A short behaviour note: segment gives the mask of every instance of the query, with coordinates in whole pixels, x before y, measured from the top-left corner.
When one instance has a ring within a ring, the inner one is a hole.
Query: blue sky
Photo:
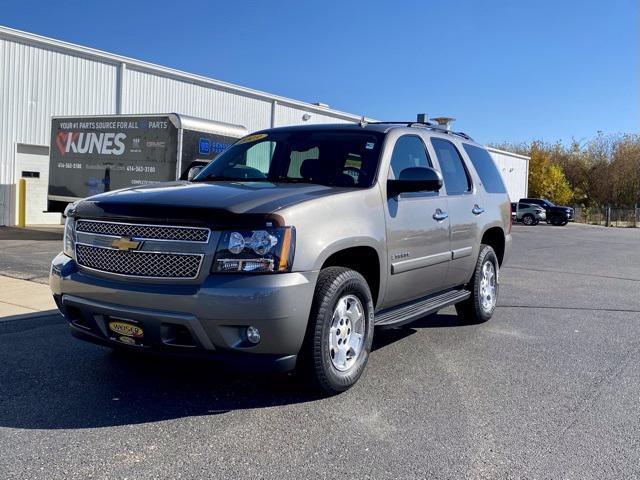
[[[587,139],[600,132],[639,132],[638,62],[638,9],[636,0],[580,1],[569,0],[509,1],[331,1],[213,2],[183,0],[147,2],[111,0],[107,2],[71,1],[25,1],[3,4],[0,24],[160,64],[273,93],[311,102],[320,101],[338,109],[388,120],[413,120],[417,112],[458,117],[455,126],[484,142]]]

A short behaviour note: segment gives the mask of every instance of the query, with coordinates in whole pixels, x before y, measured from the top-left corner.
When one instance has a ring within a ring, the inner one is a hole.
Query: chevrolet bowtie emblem
[[[127,237],[121,237],[121,238],[114,240],[111,244],[112,247],[123,251],[127,251],[136,249],[140,247],[142,243],[141,241],[134,241]]]

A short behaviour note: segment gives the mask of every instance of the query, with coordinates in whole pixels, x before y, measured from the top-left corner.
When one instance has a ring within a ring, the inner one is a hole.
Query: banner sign
[[[120,116],[118,117],[88,117],[52,120],[50,159],[49,195],[83,198],[103,192],[122,188],[174,180],[176,176],[177,146],[177,129],[167,116],[158,116],[134,117]]]

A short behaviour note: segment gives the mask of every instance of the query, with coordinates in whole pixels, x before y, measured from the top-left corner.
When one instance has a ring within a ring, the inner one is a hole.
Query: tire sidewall
[[[499,291],[500,287],[499,282],[499,264],[494,250],[489,246],[484,245],[480,253],[476,269],[474,283],[474,293],[477,313],[482,321],[486,321],[490,319],[495,311],[496,305],[494,304],[492,309],[488,312],[482,308],[481,303],[480,292],[483,266],[487,261],[491,261],[494,267],[496,279],[496,293],[495,291],[496,303],[499,296]]]
[[[325,390],[337,392],[344,391],[353,385],[362,374],[367,363],[369,354],[372,346],[374,326],[374,310],[372,297],[366,282],[359,274],[353,271],[346,271],[350,274],[347,280],[341,280],[342,274],[335,280],[341,283],[328,298],[318,299],[323,308],[317,311],[323,311],[322,317],[315,320],[322,323],[322,329],[318,332],[320,336],[319,341],[314,342],[314,348],[313,357],[320,360],[322,372],[316,372],[327,381],[328,390],[325,385]],[[346,371],[340,371],[335,368],[329,354],[329,334],[335,308],[339,299],[348,294],[356,296],[360,301],[365,311],[365,328],[363,349],[354,365]]]

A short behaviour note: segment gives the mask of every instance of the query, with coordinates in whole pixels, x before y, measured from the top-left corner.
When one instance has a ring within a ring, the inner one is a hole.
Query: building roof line
[[[125,64],[126,68],[145,72],[201,85],[219,90],[269,102],[276,102],[282,105],[300,108],[312,113],[326,114],[347,120],[354,121],[360,120],[361,116],[277,95],[272,94],[226,82],[164,66],[92,48],[23,31],[0,25],[0,39],[10,40],[29,45],[36,45],[43,48],[115,65]]]
[[[492,152],[499,153],[518,158],[526,160],[530,160],[530,157],[516,153],[491,147],[486,147],[488,151]]]

